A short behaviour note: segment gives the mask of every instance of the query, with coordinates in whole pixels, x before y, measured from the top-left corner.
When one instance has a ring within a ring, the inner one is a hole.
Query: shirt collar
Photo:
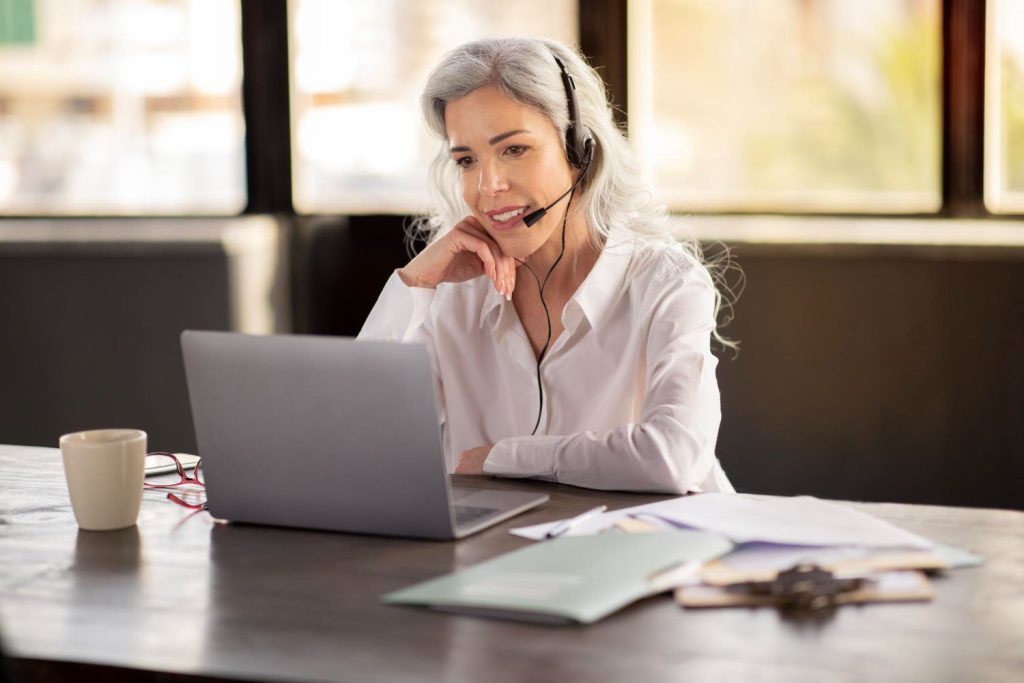
[[[626,274],[633,257],[635,246],[629,238],[615,233],[608,239],[592,269],[566,306],[578,306],[593,328],[598,328],[623,290]],[[512,304],[504,299],[490,284],[488,278],[482,278],[487,289],[480,316],[481,328],[493,318],[493,326],[496,331],[507,323],[515,313]]]
[[[613,234],[608,240],[591,271],[571,299],[578,305],[589,322],[593,330],[600,326],[623,291],[627,272],[634,253],[633,243],[620,235]]]

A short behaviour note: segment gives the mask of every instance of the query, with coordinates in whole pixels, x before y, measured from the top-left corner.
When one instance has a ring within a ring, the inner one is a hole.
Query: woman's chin
[[[505,253],[515,259],[519,265],[529,262],[532,257],[536,254],[539,249],[526,247],[527,248],[521,248],[517,250],[507,251]]]
[[[495,235],[495,239],[504,254],[517,260],[521,261],[525,260],[536,251],[539,245],[534,244],[529,235],[523,235],[518,238],[509,235]]]

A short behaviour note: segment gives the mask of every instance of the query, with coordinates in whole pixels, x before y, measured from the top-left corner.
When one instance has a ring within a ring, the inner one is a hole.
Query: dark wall
[[[408,262],[409,257],[404,238],[404,218],[399,216],[354,216],[345,218],[310,218],[296,226],[293,271],[295,275],[292,288],[295,293],[295,331],[319,334],[355,336],[372,308],[384,284],[394,270]]]
[[[734,361],[726,353],[719,370],[724,415],[718,450],[726,469],[740,490],[858,499],[979,506],[1024,507],[1024,335],[1024,261],[885,254],[886,250],[834,247],[831,255],[801,253],[798,247],[745,251],[741,245],[736,251],[748,279],[730,332],[742,340],[742,351]]]
[[[230,330],[227,254],[218,246],[188,245],[180,248],[141,244],[44,245],[0,252],[0,443],[56,447],[61,433],[107,427],[142,427],[148,432],[150,450],[196,451],[178,335],[185,328]]]
[[[747,277],[746,290],[736,306],[736,320],[725,331],[742,342],[741,354],[720,353],[719,378],[723,396],[723,420],[717,452],[733,482],[742,492],[802,494],[845,499],[1024,508],[1024,295],[1024,260],[982,253],[833,246],[825,247],[736,245],[735,253]],[[309,268],[299,291],[305,291],[307,314],[301,319],[305,332],[355,335],[391,271],[406,262],[401,217],[355,217],[349,222],[323,219],[300,230],[301,253]]]

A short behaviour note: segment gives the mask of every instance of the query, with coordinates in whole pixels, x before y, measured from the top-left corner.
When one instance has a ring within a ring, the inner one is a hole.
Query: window
[[[292,139],[294,202],[299,213],[417,212],[426,207],[426,172],[436,148],[422,121],[417,99],[430,70],[444,53],[475,36],[534,35],[575,43],[577,34],[576,0],[524,0],[496,3],[467,0],[292,0],[289,4],[293,130]]]
[[[675,211],[979,215],[1024,213],[1024,0],[519,0],[499,4],[474,0],[288,0],[287,4],[220,0],[0,0],[0,215],[232,214],[241,211],[411,214],[426,208],[426,171],[436,148],[421,122],[417,98],[428,71],[444,51],[474,37],[535,34],[580,43],[628,111],[629,134],[659,199]],[[247,110],[242,114],[241,40],[243,21],[255,77],[245,81]],[[980,59],[985,50],[984,123]],[[246,197],[246,152],[253,172]],[[245,118],[256,134],[246,141]],[[943,101],[944,78],[954,82]],[[290,125],[281,113],[290,104]]]
[[[937,211],[941,205],[941,58],[940,3],[936,0],[774,0],[770,3],[739,0],[630,0],[629,5],[629,131],[660,200],[677,210],[804,211],[894,213]]]
[[[240,24],[237,0],[1,0],[5,28],[0,31],[0,214],[133,214],[236,213],[244,207],[244,125],[241,107]]]
[[[985,203],[992,212],[1024,213],[1024,4],[1018,0],[990,0],[988,5],[987,26],[986,140],[985,185]]]

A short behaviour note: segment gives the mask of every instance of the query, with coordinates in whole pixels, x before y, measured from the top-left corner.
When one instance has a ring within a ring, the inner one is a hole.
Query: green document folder
[[[454,573],[382,596],[382,601],[389,604],[425,605],[436,609],[474,615],[553,623],[592,623],[635,601],[666,589],[658,580],[665,572],[694,561],[703,562],[719,557],[732,549],[732,543],[717,534],[698,531],[673,530],[653,533],[608,533],[543,541]]]

